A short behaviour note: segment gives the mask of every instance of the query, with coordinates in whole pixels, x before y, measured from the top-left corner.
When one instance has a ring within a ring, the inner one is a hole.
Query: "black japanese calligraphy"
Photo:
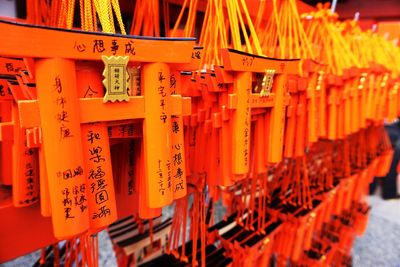
[[[129,42],[125,44],[125,54],[133,55],[137,54],[136,53],[133,41],[129,41]]]
[[[83,168],[80,166],[75,167],[77,168],[72,169],[68,169],[62,172],[63,173],[59,172],[58,171],[57,176],[60,177],[61,177],[62,174],[63,179],[66,180],[71,179],[77,176],[83,175]]]
[[[89,86],[88,87],[88,88],[85,93],[84,96],[84,98],[90,98],[95,97],[97,96],[99,92],[94,90]]]
[[[78,52],[85,52],[86,50],[86,45],[83,43],[79,43],[76,41],[75,40],[74,47]]]
[[[104,41],[102,40],[94,40],[93,45],[93,53],[101,53],[105,51],[106,50],[104,46]]]
[[[113,54],[114,56],[117,52],[119,47],[117,40],[113,39],[115,40],[112,40],[111,51]]]

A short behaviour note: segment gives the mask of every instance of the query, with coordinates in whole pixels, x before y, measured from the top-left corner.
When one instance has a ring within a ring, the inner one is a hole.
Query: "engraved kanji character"
[[[75,218],[75,216],[72,216],[71,213],[71,209],[70,207],[66,207],[65,209],[64,207],[65,219]]]
[[[175,134],[179,132],[179,129],[180,131],[179,125],[177,121],[173,121],[172,124],[172,130]]]
[[[179,165],[182,163],[182,154],[180,153],[176,153],[178,154],[174,154],[173,159],[174,166]]]
[[[61,125],[60,130],[60,139],[64,139],[70,137],[72,137],[73,136],[71,130],[67,127],[63,125]]]
[[[59,93],[63,92],[62,91],[62,86],[60,77],[57,75],[55,78],[53,88]]]
[[[129,42],[125,44],[125,54],[129,54],[134,55],[136,54],[134,45],[133,41],[129,41]]]
[[[94,40],[93,49],[93,53],[97,52],[100,53],[104,52],[105,50],[104,45],[104,41],[102,40]]]
[[[95,140],[100,140],[100,134],[96,132],[94,132],[91,130],[90,129],[87,135],[88,139],[86,140],[91,143],[92,145],[94,141]]]
[[[67,112],[63,110],[61,112],[57,113],[57,120],[59,123],[64,122],[69,122],[68,117],[68,112]]]
[[[115,55],[119,47],[117,40],[113,39],[115,40],[112,40],[111,51],[113,54],[114,55]]]

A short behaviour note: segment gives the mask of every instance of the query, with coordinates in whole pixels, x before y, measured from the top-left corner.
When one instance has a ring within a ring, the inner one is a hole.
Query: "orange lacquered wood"
[[[360,83],[358,86],[357,90],[359,90],[358,95],[359,98],[358,101],[359,102],[357,114],[358,114],[360,124],[360,128],[366,128],[367,124],[366,114],[367,114],[366,108],[367,106],[367,101],[368,79],[370,75],[369,73],[368,73],[365,78],[365,80],[362,85],[360,81]]]
[[[307,117],[307,103],[306,96],[305,92],[301,92],[299,95],[299,101],[297,106],[297,110],[296,119],[297,120],[296,129],[295,146],[294,150],[295,156],[303,156],[305,152],[306,142],[305,144],[306,139]]]
[[[271,112],[270,119],[269,137],[268,144],[273,144],[269,146],[268,158],[268,162],[273,163],[278,163],[282,160],[283,142],[284,137],[285,117],[285,113],[286,107],[285,103],[287,87],[287,76],[283,74],[284,75],[277,75],[274,77],[273,90],[275,92],[274,107]]]
[[[310,249],[312,244],[313,238],[316,228],[316,221],[319,219],[321,212],[316,212],[318,213],[312,212],[311,213],[306,223],[308,227],[307,228],[306,233],[304,237],[304,241],[303,245],[302,250],[306,250]]]
[[[31,205],[39,200],[39,174],[37,150],[26,146],[26,133],[25,128],[19,128],[19,120],[17,106],[15,102],[12,108],[13,112],[14,132],[12,158],[13,169],[12,176],[13,202],[15,207],[19,207]]]
[[[286,110],[286,124],[285,133],[284,152],[284,156],[289,158],[294,156],[295,142],[296,134],[297,130],[296,126],[301,127],[300,125],[297,125],[298,121],[297,115],[297,111],[299,98],[299,94],[295,92],[295,94],[291,96],[290,104],[289,105]]]
[[[349,121],[345,110],[346,106],[346,103],[348,103],[347,99],[345,96],[344,91],[342,88],[338,90],[337,101],[337,114],[336,129],[337,139],[343,139],[346,135],[346,127],[345,129],[346,123],[346,118],[348,122]]]
[[[353,122],[352,117],[357,114],[353,113],[352,112],[352,104],[353,100],[352,93],[352,85],[353,85],[351,80],[349,80],[345,82],[345,86],[342,92],[342,104],[340,104],[344,107],[342,108],[344,115],[343,128],[344,126],[344,135],[348,136],[347,135],[351,134],[353,126],[352,123]]]
[[[178,199],[183,197],[187,194],[186,175],[186,157],[184,143],[184,132],[183,119],[182,115],[171,115],[171,127],[170,131],[171,141],[171,154],[172,184],[173,198]],[[169,88],[169,94],[174,95],[180,95],[182,91],[182,85],[180,77],[180,72],[176,71],[171,72]]]
[[[137,213],[139,204],[137,199],[139,190],[138,180],[134,178],[139,176],[137,169],[143,168],[143,164],[139,166],[139,160],[137,156],[140,155],[141,147],[140,149],[139,140],[130,139],[130,140],[112,145],[110,149],[112,161],[114,182],[118,207],[118,214],[119,218]]]
[[[298,226],[295,232],[295,236],[291,255],[291,259],[295,261],[298,261],[303,251],[304,238],[306,233],[306,224],[304,223],[300,223],[299,228]]]
[[[289,60],[284,60],[264,57],[251,54],[244,52],[239,51],[232,49],[221,49],[220,53],[222,57],[224,65],[224,69],[228,71],[242,71],[257,72],[264,73],[266,69],[271,69],[275,70],[275,73],[296,74],[300,74],[300,66],[301,62],[297,59]]]
[[[58,29],[4,21],[0,21],[0,32],[7,33],[0,36],[0,54],[13,57],[53,58],[58,57],[81,60],[101,60],[102,55],[130,56],[130,61],[149,62],[182,63],[189,63],[191,59],[191,55],[195,42],[194,38],[165,38],[139,37],[102,33],[92,33],[74,30]],[[111,49],[114,39],[119,46],[115,54]]]
[[[0,231],[0,263],[4,263],[25,254],[30,253],[48,245],[57,242],[56,238],[53,235],[51,219],[41,216],[40,211],[40,207],[38,203],[32,205],[32,206],[16,208],[12,204],[11,200],[6,204],[3,200],[0,204]]]
[[[263,121],[264,127],[264,132],[265,138],[263,150],[264,150],[264,165],[267,166],[269,162],[269,154],[271,149],[270,148],[271,145],[270,140],[271,124],[270,122],[271,114],[272,113],[268,112],[264,114],[264,123]]]
[[[136,178],[136,184],[138,189],[136,193],[138,200],[138,214],[139,218],[144,219],[152,219],[162,215],[162,208],[150,208],[148,202],[149,196],[148,198],[149,190],[147,186],[145,175],[144,177],[145,172],[143,167],[144,165],[144,155],[143,142],[141,142],[140,147],[135,151],[139,153],[138,158],[136,170],[137,177]]]
[[[387,103],[389,91],[389,84],[388,80],[389,76],[389,73],[386,73],[380,86],[380,98],[378,104],[378,119],[381,121],[385,119],[387,119],[387,113],[385,112],[388,105]]]
[[[250,108],[272,108],[274,107],[275,99],[275,93],[272,92],[269,96],[262,96],[261,97],[259,93],[252,93],[249,98],[250,103]],[[238,104],[238,98],[237,94],[229,94],[229,99],[227,107],[230,109],[236,109]],[[285,105],[289,105],[290,96],[287,94],[285,94],[285,99],[284,101]]]
[[[129,123],[121,123],[120,125],[116,125],[112,123],[109,123],[108,128],[108,134],[110,139],[116,139],[121,138],[125,139],[130,138],[141,138],[143,137],[142,132],[142,122],[131,122]]]
[[[251,87],[252,78],[250,72],[238,72],[236,76],[234,83],[233,89],[237,96],[237,108],[233,111],[231,119],[232,123],[232,173],[238,175],[247,173],[249,171],[250,153],[251,117],[250,103]]]
[[[384,77],[384,74],[381,73],[375,77],[375,80],[373,86],[372,105],[372,110],[371,119],[374,121],[379,121],[380,119],[380,102],[383,94],[381,85],[383,81]]]
[[[222,120],[222,126],[220,130],[220,136],[219,134],[220,142],[220,149],[221,153],[220,157],[221,175],[221,185],[226,186],[230,186],[235,182],[231,180],[232,174],[232,156],[231,151],[232,147],[231,144],[232,136],[231,125],[228,120]],[[221,104],[223,105],[227,103],[228,99],[228,94],[229,93],[225,92],[221,94]]]
[[[3,103],[8,100],[9,101],[13,100],[13,96],[11,91],[8,85],[8,83],[7,79],[0,79],[0,100]],[[3,122],[5,120],[2,118]],[[2,112],[4,112],[3,110]],[[5,116],[1,116],[3,117]]]
[[[266,141],[267,134],[265,133],[264,120],[265,120],[264,115],[266,114],[263,114],[258,117],[255,123],[255,131],[254,135],[255,141],[255,170],[257,174],[262,173],[266,173],[267,169],[265,162],[266,161],[265,157]]]
[[[209,160],[205,162],[208,164],[209,175],[208,173],[207,177],[208,179],[207,184],[210,185],[210,190],[214,190],[216,186],[221,184],[221,171],[219,161],[220,157],[220,153],[219,138],[220,132],[218,129],[214,128],[211,131],[210,149],[209,154]],[[213,198],[215,197],[219,198],[212,192],[210,192]],[[219,192],[219,190],[215,190],[218,191],[216,192],[215,193]]]
[[[337,109],[337,99],[338,89],[335,87],[331,87],[329,90],[328,103],[327,101],[328,109],[328,121],[327,119],[328,127],[328,133],[327,138],[331,140],[335,140],[337,137],[337,122],[338,118]]]
[[[337,191],[334,200],[333,199],[334,204],[332,213],[335,215],[340,215],[343,209],[343,203],[344,199],[345,185],[344,187],[345,180],[341,180],[341,181],[337,187]]]
[[[36,81],[38,92],[38,100],[40,112],[41,126],[43,137],[43,144],[46,157],[46,165],[49,185],[52,213],[52,217],[55,236],[60,239],[72,237],[87,230],[89,226],[87,206],[86,200],[80,205],[76,203],[74,197],[86,199],[86,186],[83,168],[84,164],[82,154],[82,147],[77,98],[75,68],[74,61],[62,59],[48,59],[36,62]],[[65,111],[68,115],[68,121],[62,122],[59,118]],[[57,99],[64,98],[66,102],[62,106]],[[71,130],[69,135],[64,131]],[[78,192],[74,190],[78,187]]]
[[[374,111],[376,107],[374,105],[374,101],[376,93],[376,91],[375,82],[377,78],[377,74],[372,72],[369,76],[369,78],[366,85],[366,91],[367,89],[366,96],[366,110],[365,108],[366,118],[368,120],[373,120],[374,118]]]
[[[122,120],[137,119],[144,118],[145,115],[144,110],[144,96],[132,96],[128,102],[103,103],[103,98],[84,98],[78,99],[78,106],[80,114],[80,122],[83,123],[102,122]],[[26,100],[22,101],[18,101],[18,106],[20,114],[21,123],[21,127],[31,128],[40,126],[39,109],[37,100]],[[191,111],[190,97],[182,97],[178,95],[171,96],[171,111],[173,115],[189,115]]]
[[[41,215],[45,217],[47,217],[51,216],[51,205],[49,187],[47,174],[45,157],[44,154],[44,150],[43,146],[41,146],[38,153],[39,155],[39,178],[40,184],[39,182],[40,188],[40,207]]]
[[[0,138],[1,158],[9,158],[12,153],[13,140],[14,136],[13,130],[15,125],[11,122],[12,116],[12,108],[13,102],[9,100],[6,101],[1,101],[0,104],[1,119],[0,126]],[[12,185],[12,163],[3,161],[0,170],[2,183],[5,185]]]
[[[325,76],[321,73],[320,75],[322,80],[321,81],[319,85],[320,86],[316,88],[317,102],[317,112],[318,110],[317,119],[318,117],[317,122],[318,137],[321,137],[326,138],[327,134],[327,103],[326,82],[324,78]]]
[[[201,69],[201,60],[203,56],[203,47],[194,46],[193,48],[191,56],[190,61],[189,63],[178,63],[174,65],[174,69],[179,70],[185,71],[196,70]]]
[[[381,177],[385,177],[388,173],[390,169],[390,164],[391,164],[394,153],[395,152],[391,149],[386,151],[379,157],[379,163],[375,171],[375,176]]]
[[[91,232],[96,232],[117,220],[117,214],[113,176],[111,163],[110,148],[107,125],[101,122],[100,123],[86,124],[81,124],[83,156],[86,172],[85,171],[86,179],[87,193],[90,228]],[[93,66],[87,65],[78,65],[77,70],[77,83],[78,97],[89,97],[87,93],[89,89],[92,93],[91,96],[96,97],[100,97],[104,96],[102,81],[103,78],[99,69]]]
[[[5,75],[14,75],[19,74],[20,71],[25,70],[26,70],[26,67],[22,59],[13,59],[5,57],[1,57],[0,55],[0,74]]]
[[[317,110],[319,111],[317,107],[316,89],[318,76],[318,73],[314,72],[309,79],[306,93],[307,95],[307,108],[306,113],[307,111],[307,143],[310,144],[316,142],[318,139],[317,128],[318,120],[317,118],[318,114]]]
[[[148,193],[148,203],[150,208],[159,208],[171,203],[173,199],[172,190],[171,160],[170,151],[171,146],[170,131],[171,127],[170,96],[168,93],[170,70],[168,65],[164,63],[152,63],[144,65],[142,70],[142,74],[141,78],[144,97],[145,119],[143,125],[144,158],[145,168],[145,181],[147,185]]]

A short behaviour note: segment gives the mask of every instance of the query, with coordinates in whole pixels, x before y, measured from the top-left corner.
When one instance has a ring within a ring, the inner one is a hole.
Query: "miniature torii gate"
[[[0,112],[1,116],[0,123],[0,141],[2,142],[1,151],[1,158],[8,158],[12,154],[13,140],[13,130],[12,132],[13,125],[11,125],[10,121],[12,117],[11,110],[12,112],[13,99],[13,95],[10,86],[10,82],[16,81],[15,75],[16,75],[27,69],[22,59],[15,59],[3,57],[0,57],[0,106],[1,110]],[[3,184],[7,185],[11,185],[13,180],[12,173],[13,164],[4,164],[1,168],[1,180]]]
[[[39,181],[38,154],[33,145],[38,136],[38,128],[26,130],[20,127],[18,108],[17,101],[31,99],[36,97],[36,92],[31,74],[27,67],[31,65],[32,60],[26,58],[22,59],[0,57],[0,101],[1,111],[0,134],[2,157],[10,160],[2,162],[1,169],[2,183],[6,185],[12,185],[12,200],[14,207],[22,207],[31,205],[39,200]],[[40,193],[46,192],[41,190]]]
[[[159,208],[172,202],[172,159],[169,152],[171,147],[170,132],[171,125],[170,116],[190,115],[190,98],[184,98],[179,95],[170,95],[169,88],[170,68],[179,70],[179,66],[187,68],[190,62],[194,43],[194,38],[158,38],[136,37],[55,29],[0,21],[0,31],[10,33],[1,37],[0,55],[13,57],[36,58],[34,74],[36,80],[38,99],[18,101],[21,128],[41,127],[51,198],[52,215],[54,227],[55,235],[60,238],[65,238],[85,231],[88,226],[87,218],[69,216],[74,212],[79,212],[78,207],[70,210],[71,213],[66,216],[63,204],[68,190],[72,192],[72,186],[77,184],[81,187],[84,183],[84,167],[80,125],[85,123],[104,122],[133,119],[143,119],[146,188],[148,193],[148,203],[150,208]],[[70,90],[76,87],[74,60],[100,60],[102,56],[129,56],[129,61],[142,62],[143,96],[129,96],[126,102],[104,103],[102,98],[90,98],[78,99],[76,90]],[[179,138],[183,145],[183,132]],[[187,186],[182,186],[179,190],[185,190]],[[63,117],[60,124],[60,113]],[[79,181],[72,184],[71,180]],[[58,99],[63,99],[62,104]]]
[[[263,109],[267,108],[271,111],[265,119],[265,135],[266,140],[263,149],[265,154],[264,163],[277,163],[282,160],[283,138],[285,123],[285,110],[290,97],[286,90],[287,82],[287,75],[295,75],[300,73],[300,60],[282,60],[269,58],[255,55],[230,49],[222,49],[220,51],[225,67],[216,69],[216,75],[228,77],[225,81],[227,83],[233,83],[233,90],[228,96],[228,102],[221,108],[232,110],[232,138],[231,143],[227,146],[232,148],[232,153],[225,154],[228,158],[221,158],[223,173],[226,166],[230,166],[227,175],[231,174],[241,176],[249,172],[250,141],[251,117],[252,113],[251,110],[258,108]],[[265,86],[260,93],[253,93],[252,82],[252,73],[260,73],[266,76],[264,79]],[[224,127],[223,122],[226,115],[215,117],[222,119],[221,123],[216,120],[213,125]],[[266,90],[270,92],[262,92]]]

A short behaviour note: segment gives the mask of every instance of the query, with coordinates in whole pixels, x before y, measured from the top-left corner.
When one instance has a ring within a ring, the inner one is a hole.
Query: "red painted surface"
[[[11,199],[8,200],[1,203],[0,212],[0,263],[2,263],[31,252],[56,242],[53,233],[51,218],[42,217],[40,213],[40,204],[38,203],[31,206],[19,208],[13,207]]]

